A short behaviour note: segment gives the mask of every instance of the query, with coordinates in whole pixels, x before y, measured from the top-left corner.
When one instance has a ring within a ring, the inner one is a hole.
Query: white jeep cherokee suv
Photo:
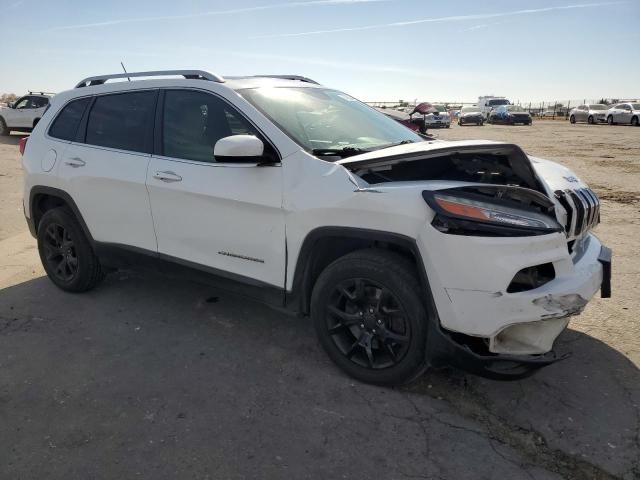
[[[39,121],[49,105],[50,96],[44,92],[37,93],[33,92],[29,92],[29,94],[22,97],[5,107],[0,107],[0,135],[8,135],[12,130],[26,132],[30,132]]]
[[[410,381],[428,367],[450,364],[493,378],[519,378],[560,358],[552,350],[555,339],[598,290],[609,297],[611,253],[590,231],[599,221],[598,197],[568,169],[549,161],[529,157],[516,145],[485,141],[432,142],[346,94],[297,76],[221,77],[200,71],[170,71],[90,77],[71,90],[57,95],[24,146],[24,211],[47,274],[58,287],[71,292],[87,291],[99,283],[105,272],[124,261],[152,259],[190,271],[204,271],[213,283],[311,316],[322,347],[345,372],[362,381],[390,385]],[[134,82],[108,82],[126,76]]]

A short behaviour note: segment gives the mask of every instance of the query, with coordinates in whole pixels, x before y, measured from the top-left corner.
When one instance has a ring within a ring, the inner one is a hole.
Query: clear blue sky
[[[28,89],[65,90],[84,77],[96,74],[119,72],[121,59],[130,71],[183,68],[198,68],[221,74],[293,73],[305,75],[364,100],[448,100],[473,101],[483,94],[504,95],[520,101],[612,97],[640,97],[640,0],[612,2],[592,0],[462,0],[458,1],[432,0],[207,0],[110,0],[95,2],[84,0],[0,0],[0,23],[3,52],[0,73],[0,92],[24,93]]]

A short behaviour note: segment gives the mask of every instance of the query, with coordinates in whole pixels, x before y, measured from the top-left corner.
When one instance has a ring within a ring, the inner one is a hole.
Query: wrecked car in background
[[[515,124],[532,125],[532,118],[529,112],[520,106],[516,105],[504,105],[493,108],[490,112],[486,123],[497,124],[517,125]]]
[[[444,105],[433,105],[433,111],[424,116],[425,124],[427,128],[450,128],[451,121],[451,117],[449,113]]]
[[[55,285],[66,291],[85,292],[97,286],[122,252],[131,267],[136,255],[205,272],[219,288],[232,289],[310,316],[321,345],[336,364],[355,379],[389,386],[412,381],[427,368],[452,364],[481,375],[502,379],[520,378],[558,359],[552,345],[570,321],[598,291],[610,296],[611,253],[592,232],[601,219],[598,197],[571,170],[550,161],[530,157],[517,145],[486,141],[432,141],[424,138],[350,96],[305,78],[291,75],[224,78],[207,72],[188,70],[105,75],[83,79],[76,88],[55,96],[30,138],[22,143],[24,175],[24,212],[47,275]],[[134,81],[110,83],[128,77]]]

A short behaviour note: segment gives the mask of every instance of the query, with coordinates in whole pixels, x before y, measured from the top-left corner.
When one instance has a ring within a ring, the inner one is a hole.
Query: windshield
[[[447,108],[443,105],[433,105],[433,108],[437,110],[438,113],[447,113]]]
[[[241,95],[276,124],[290,137],[307,150],[322,155],[338,155],[342,152],[359,153],[398,144],[422,141],[422,138],[401,124],[361,102],[341,92],[329,89],[297,87],[265,87],[261,88],[239,90]]]
[[[509,105],[509,101],[506,99],[495,99],[487,101],[489,106]]]
[[[593,110],[607,110],[609,107],[605,105],[599,104],[591,104],[593,105],[588,105],[588,109]]]
[[[522,107],[515,105],[510,105],[506,107],[507,111],[512,112],[524,112],[524,110]]]
[[[468,107],[463,107],[460,111],[464,113],[469,112],[479,112],[478,107],[472,106],[466,106]]]

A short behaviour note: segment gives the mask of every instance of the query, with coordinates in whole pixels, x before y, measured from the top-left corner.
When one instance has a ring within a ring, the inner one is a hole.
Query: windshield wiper
[[[311,154],[318,156],[338,156],[344,158],[365,153],[370,152],[370,150],[360,148],[356,147],[347,146],[342,148],[336,149],[313,149]]]

